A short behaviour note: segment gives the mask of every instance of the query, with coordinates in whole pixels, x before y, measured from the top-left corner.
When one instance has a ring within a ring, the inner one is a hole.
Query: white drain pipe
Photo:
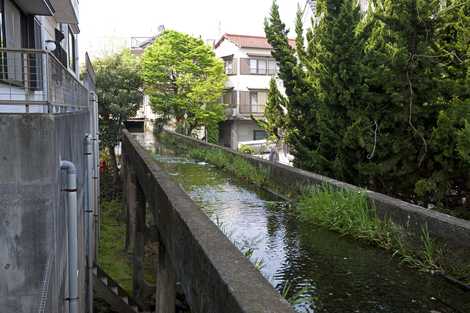
[[[85,211],[85,225],[86,247],[87,279],[88,283],[87,288],[87,313],[93,313],[93,274],[94,252],[94,241],[95,239],[93,230],[94,228],[93,222],[95,209],[94,206],[95,202],[94,197],[94,185],[93,181],[94,171],[94,162],[92,137],[88,133],[85,138],[85,154],[87,165],[87,182],[86,187],[87,203]]]
[[[63,191],[67,192],[67,205],[69,210],[68,219],[68,269],[69,293],[68,297],[69,307],[69,313],[78,313],[79,296],[78,291],[78,235],[77,231],[78,227],[77,214],[77,171],[75,165],[69,161],[60,161],[60,166],[61,170],[66,170],[67,177],[66,180],[66,187]]]

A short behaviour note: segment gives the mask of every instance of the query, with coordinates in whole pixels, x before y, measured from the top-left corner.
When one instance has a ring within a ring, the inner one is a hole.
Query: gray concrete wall
[[[461,219],[416,205],[369,190],[367,193],[369,199],[377,209],[379,216],[383,218],[390,218],[396,223],[403,226],[406,230],[420,237],[422,229],[426,224],[430,234],[435,238],[442,240],[450,251],[455,257],[463,260],[470,255],[470,221]],[[233,150],[204,142],[172,132],[166,131],[166,133],[191,146],[196,147],[205,147],[209,148],[222,149],[227,152],[241,157],[247,160],[257,167],[263,169],[278,190],[282,190],[287,194],[290,192],[297,192],[306,186],[318,184],[328,184],[349,189],[358,190],[358,187],[317,174],[281,164],[272,162],[244,154],[239,153]]]
[[[70,160],[75,163],[78,169],[78,179],[79,241],[80,291],[81,312],[84,310],[84,265],[83,206],[84,196],[83,187],[85,176],[84,166],[83,143],[85,134],[88,130],[89,116],[87,110],[82,112],[62,114],[0,114],[0,311],[4,313],[23,312],[21,313],[40,312],[41,305],[46,313],[65,312],[67,292],[67,209],[62,191],[64,178],[59,168],[60,159]]]

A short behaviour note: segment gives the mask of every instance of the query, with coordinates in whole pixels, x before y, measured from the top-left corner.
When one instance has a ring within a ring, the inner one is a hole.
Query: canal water
[[[242,182],[206,163],[196,161],[175,153],[170,147],[165,147],[155,142],[152,135],[136,135],[140,142],[153,153],[160,166],[182,187],[207,215],[243,252],[250,251],[253,263],[260,262],[260,270],[276,289],[289,295],[297,294],[294,306],[297,312],[333,312],[440,313],[470,313],[470,295],[439,277],[417,271],[399,263],[399,259],[388,252],[299,220],[294,209],[282,204],[282,200],[269,193]]]

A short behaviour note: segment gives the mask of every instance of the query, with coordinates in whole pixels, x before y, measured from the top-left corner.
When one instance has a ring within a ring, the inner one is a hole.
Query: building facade
[[[86,105],[87,97],[78,83],[79,69],[77,33],[79,33],[78,18],[78,2],[74,0],[1,0],[0,5],[1,16],[0,25],[1,50],[0,61],[0,112],[47,112],[46,102],[64,106],[74,98],[82,97],[81,101]]]
[[[89,61],[86,66],[85,85],[79,80],[79,68],[77,36],[79,30],[78,0],[0,0],[0,224],[0,312],[5,313],[64,313],[92,312],[93,297],[92,280],[95,255],[97,232],[94,226],[98,222],[99,212],[98,200],[99,186],[98,108],[96,98],[93,92],[94,74]]]
[[[265,37],[228,34],[224,34],[214,47],[216,55],[224,61],[225,69],[228,79],[223,97],[223,102],[226,106],[227,120],[220,125],[219,144],[237,150],[242,144],[254,145],[266,139],[266,132],[260,128],[252,118],[263,118],[271,78],[277,74],[278,66],[271,54],[272,49]],[[284,89],[279,81],[279,88]],[[294,44],[294,40],[290,40],[290,44]]]

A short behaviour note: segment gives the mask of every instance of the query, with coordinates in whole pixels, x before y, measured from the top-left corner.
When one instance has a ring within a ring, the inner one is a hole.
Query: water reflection
[[[295,307],[300,312],[395,312],[426,313],[470,312],[470,299],[461,290],[437,277],[415,271],[400,265],[397,259],[392,257],[390,253],[350,239],[324,229],[298,220],[295,213],[295,209],[279,204],[280,199],[270,194],[254,188],[226,175],[210,165],[190,160],[183,156],[176,155],[174,150],[154,143],[152,138],[140,138],[149,150],[153,150],[156,159],[164,170],[170,174],[202,209],[239,247],[248,246],[254,250],[252,259],[262,259],[264,265],[261,270],[264,276],[279,290],[290,284],[290,295],[301,290],[306,298]]]

